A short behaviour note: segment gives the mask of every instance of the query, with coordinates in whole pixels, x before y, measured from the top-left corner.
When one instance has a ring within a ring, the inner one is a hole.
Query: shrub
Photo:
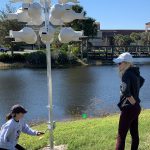
[[[71,48],[71,52],[76,55],[80,52],[80,48],[77,46],[72,46]]]
[[[8,54],[1,54],[0,57],[0,62],[3,62],[8,63],[12,61],[12,59],[10,55]]]
[[[25,55],[23,54],[14,54],[12,57],[12,61],[15,62],[25,62]]]
[[[46,66],[46,54],[44,52],[40,51],[36,52],[34,52],[27,55],[26,56],[26,62],[29,64],[35,65],[39,65]]]
[[[62,44],[62,46],[60,48],[61,51],[67,52],[68,50],[68,44]]]
[[[69,62],[69,60],[66,52],[65,51],[61,51],[58,55],[58,56],[57,60],[58,64],[64,65],[62,64],[68,64]]]
[[[12,56],[8,54],[4,54],[6,53],[0,55],[0,62],[9,63],[19,62],[24,63],[31,64],[29,65],[41,66],[45,67],[47,63],[46,60],[46,53],[42,51],[37,51],[37,52],[21,54],[15,54]],[[52,66],[62,65],[71,64],[77,64],[76,57],[73,55],[66,54],[68,53],[64,51],[59,51],[58,56],[59,57],[56,57],[52,56],[51,58],[51,62]]]

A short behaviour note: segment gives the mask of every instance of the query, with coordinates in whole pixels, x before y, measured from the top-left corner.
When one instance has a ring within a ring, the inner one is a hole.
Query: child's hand
[[[46,133],[38,131],[37,134],[37,136],[40,136]]]

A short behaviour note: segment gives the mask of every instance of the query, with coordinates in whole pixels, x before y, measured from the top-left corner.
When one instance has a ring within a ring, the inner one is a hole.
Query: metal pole
[[[83,60],[83,38],[81,41],[81,47],[80,45],[81,51],[81,60]]]
[[[54,142],[53,129],[54,125],[53,127],[53,110],[52,95],[52,82],[51,67],[51,57],[50,44],[48,41],[46,44],[46,48],[47,64],[47,70],[48,86],[48,104],[49,114],[49,118],[48,125],[50,133],[50,150],[53,150],[54,146]],[[49,7],[48,0],[45,0],[45,11],[44,9],[45,17],[45,25],[46,31],[48,34],[49,30],[49,12],[50,8]]]

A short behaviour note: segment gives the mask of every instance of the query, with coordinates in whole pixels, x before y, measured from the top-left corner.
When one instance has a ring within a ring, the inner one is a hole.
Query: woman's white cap
[[[118,56],[119,57],[113,60],[116,64],[123,62],[128,62],[132,63],[133,62],[133,58],[131,54],[128,52],[126,52],[121,54]]]

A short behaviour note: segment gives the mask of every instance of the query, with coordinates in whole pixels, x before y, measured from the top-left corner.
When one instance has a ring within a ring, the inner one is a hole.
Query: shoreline
[[[56,123],[66,123],[80,121],[88,120],[103,119],[108,117],[112,117],[120,114],[122,112],[120,111],[115,111],[117,112],[109,113],[105,113],[99,116],[94,116],[96,117],[90,116],[89,116],[86,118],[82,118],[82,116],[77,116],[73,118],[70,118],[66,119],[68,118],[60,120],[56,120],[55,119]],[[43,120],[39,121],[36,122],[36,120],[34,121],[29,121],[29,125],[32,126],[37,126],[41,124],[47,124],[47,120]],[[143,112],[148,111],[150,111],[150,108],[146,109],[145,108],[141,108],[142,113]]]
[[[98,117],[99,116],[93,117],[90,116],[86,118],[82,118],[82,116],[77,116],[73,118],[67,118],[69,119],[65,118],[67,119],[57,120],[54,121],[61,123],[67,122],[65,123],[69,122],[80,121],[89,119],[90,120],[103,118],[110,117],[115,115],[119,115],[120,112],[116,112],[112,113],[108,113],[101,115]],[[42,124],[46,124],[47,122],[47,120],[35,121],[37,120],[33,121],[30,121],[28,122],[30,126],[36,126]],[[146,110],[150,110],[150,109],[142,109],[142,111]]]
[[[76,67],[83,66],[87,67],[90,66],[98,66],[109,65],[113,65],[111,66],[116,65],[112,62],[114,61],[108,60],[104,61],[102,60],[98,60],[86,62],[82,61],[83,60],[78,59],[76,64],[72,64],[58,65],[52,65],[52,69],[63,69]],[[37,69],[46,69],[46,66],[44,65],[35,65],[24,63],[16,62],[12,63],[8,63],[0,62],[0,70],[9,69],[18,69],[22,68]],[[142,62],[144,63],[140,62],[142,63],[138,62],[133,63],[136,65],[150,65],[150,62]]]
[[[0,62],[0,70],[7,69],[13,69],[26,68],[30,68],[33,69],[31,68],[36,69],[46,69],[46,66],[42,65],[34,65],[23,63],[6,63]],[[59,68],[57,69],[61,68],[59,69],[63,68],[61,69],[65,68],[69,68],[79,66],[83,66],[80,64],[73,64],[75,65],[71,64],[68,64],[64,65],[58,65],[52,66],[52,69]]]
[[[109,65],[113,65],[113,62],[111,61],[100,61],[90,62],[86,63],[88,62],[84,62],[81,60],[77,60],[77,63],[76,64],[72,64],[58,65],[52,65],[52,69],[62,69],[75,67],[82,66],[96,66]],[[46,69],[46,66],[44,65],[35,65],[24,63],[14,62],[16,63],[8,63],[0,62],[0,70],[7,69],[15,69],[24,68],[39,69]]]

